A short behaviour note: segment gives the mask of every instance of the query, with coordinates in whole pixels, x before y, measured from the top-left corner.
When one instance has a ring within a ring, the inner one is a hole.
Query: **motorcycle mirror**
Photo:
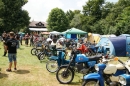
[[[112,60],[117,61],[120,59],[117,57],[116,57]]]

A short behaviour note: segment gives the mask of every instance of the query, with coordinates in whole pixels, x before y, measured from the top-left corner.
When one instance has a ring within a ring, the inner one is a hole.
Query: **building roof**
[[[35,21],[33,20],[29,25],[29,27],[42,28],[46,28],[47,26],[48,25],[44,22],[40,21]]]

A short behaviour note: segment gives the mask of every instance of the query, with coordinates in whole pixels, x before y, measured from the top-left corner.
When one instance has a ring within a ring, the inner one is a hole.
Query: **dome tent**
[[[128,45],[130,42],[130,36],[126,36],[122,35],[121,36],[113,37],[107,37],[109,38],[105,37],[102,37],[99,42],[96,46],[102,46],[104,54],[105,53],[108,51],[111,52],[108,54],[112,55],[117,56],[128,56],[130,55],[126,53],[126,52],[130,53],[130,48],[129,50],[130,46],[130,45]]]

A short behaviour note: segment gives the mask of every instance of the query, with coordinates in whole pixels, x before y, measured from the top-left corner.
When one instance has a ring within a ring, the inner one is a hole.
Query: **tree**
[[[80,10],[76,10],[72,11],[70,10],[66,12],[66,16],[68,20],[69,24],[69,28],[70,28],[74,25],[71,25],[71,23],[75,15],[80,14]]]
[[[9,31],[13,30],[14,31],[19,31],[21,28],[26,27],[30,24],[29,23],[30,17],[28,16],[28,12],[24,10],[22,10],[22,6],[26,4],[27,2],[27,0],[2,0],[4,4],[4,6],[2,16],[4,25],[3,28]]]
[[[1,27],[0,32],[4,32],[3,31],[3,29],[2,28],[4,24],[3,25],[2,13],[3,11],[2,10],[4,6],[3,2],[1,1],[3,0],[0,0],[0,29]],[[0,33],[0,34],[1,34],[2,33]]]
[[[129,25],[130,19],[130,6],[128,7],[126,7],[118,18],[116,26],[117,28],[117,32],[120,34],[126,33],[130,33],[130,23]]]
[[[66,30],[67,28],[68,30],[69,24],[68,20],[63,10],[58,8],[54,8],[54,10],[53,8],[49,14],[49,18],[48,16],[47,22],[48,26],[47,26],[50,31],[57,31],[61,32]]]

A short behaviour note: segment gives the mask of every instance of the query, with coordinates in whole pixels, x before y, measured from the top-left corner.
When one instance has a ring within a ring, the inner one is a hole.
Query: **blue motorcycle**
[[[54,50],[58,53],[54,55],[52,55],[49,59],[49,60],[46,64],[46,68],[49,72],[53,73],[57,71],[60,66],[65,64],[69,64],[69,61],[71,60],[66,60],[66,53],[65,49],[56,49]]]
[[[121,85],[122,86],[130,86],[130,60],[129,60],[125,63],[123,64],[127,64],[126,68],[128,69],[128,74],[125,74],[119,75],[119,81],[118,81]]]
[[[97,70],[97,73],[91,73],[87,75],[84,76],[84,81],[82,85],[83,86],[90,86],[88,85],[95,86],[105,86],[105,84],[109,86],[120,86],[120,82],[119,84],[118,79],[120,77],[116,77],[122,74],[124,74],[128,73],[128,70],[126,66],[122,61],[118,59],[118,60],[121,64],[114,65],[110,64],[106,64],[109,62],[107,61],[102,62],[104,63],[100,63],[95,65],[95,69]],[[115,76],[117,79],[117,81],[112,80],[111,76]]]
[[[130,75],[128,74],[123,74],[119,76],[119,82],[121,85],[122,86],[130,86]]]
[[[66,84],[71,83],[74,77],[74,72],[82,73],[84,75],[91,72],[95,72],[94,65],[100,62],[102,58],[102,55],[98,55],[90,57],[88,57],[83,54],[78,54],[80,53],[76,50],[74,50],[73,52],[72,50],[71,57],[69,63],[70,64],[62,65],[60,66],[56,73],[56,77],[58,81],[62,84]]]

